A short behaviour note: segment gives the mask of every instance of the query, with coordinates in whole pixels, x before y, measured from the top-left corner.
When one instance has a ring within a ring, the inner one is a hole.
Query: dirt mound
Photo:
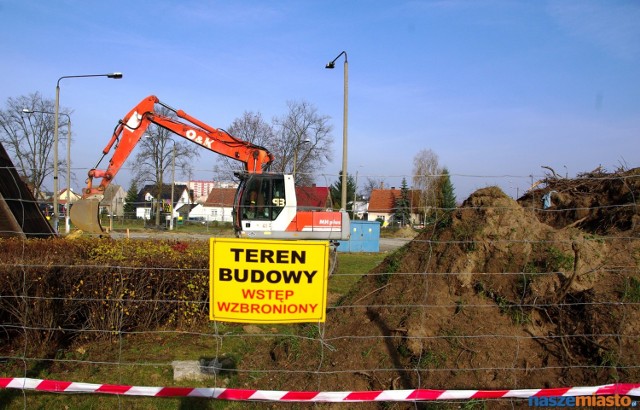
[[[333,309],[321,330],[307,324],[306,331],[324,333],[300,347],[282,340],[267,346],[274,368],[295,371],[273,381],[273,388],[293,383],[301,389],[348,390],[411,389],[418,388],[477,389],[536,388],[640,381],[637,325],[640,321],[640,289],[638,225],[639,212],[634,200],[640,196],[640,172],[636,170],[612,175],[586,175],[573,180],[554,178],[516,202],[493,186],[473,193],[454,214],[449,225],[422,232],[414,240],[385,259],[382,264],[360,280],[359,286]],[[543,210],[539,199],[552,190],[552,207]],[[293,351],[306,351],[307,355],[294,355]]]

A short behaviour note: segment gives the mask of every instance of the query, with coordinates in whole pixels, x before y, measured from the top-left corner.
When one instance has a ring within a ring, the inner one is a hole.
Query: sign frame
[[[213,321],[260,324],[310,323],[325,322],[329,269],[329,242],[309,240],[285,240],[230,238],[210,238],[209,317]]]

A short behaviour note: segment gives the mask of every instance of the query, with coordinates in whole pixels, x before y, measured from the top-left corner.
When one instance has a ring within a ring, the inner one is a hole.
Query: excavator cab
[[[263,173],[243,173],[235,175],[241,180],[234,201],[234,227],[236,236],[267,239],[283,239],[348,240],[350,235],[350,226],[348,213],[334,211],[321,207],[307,206],[301,206],[296,195],[296,189],[293,176],[289,174]]]
[[[238,236],[256,229],[263,231],[266,227],[271,228],[283,213],[295,213],[296,205],[294,188],[290,182],[289,195],[287,195],[286,184],[287,175],[279,174],[266,174],[245,173],[236,175],[241,179],[234,201],[234,227]],[[251,233],[246,236],[255,236]]]

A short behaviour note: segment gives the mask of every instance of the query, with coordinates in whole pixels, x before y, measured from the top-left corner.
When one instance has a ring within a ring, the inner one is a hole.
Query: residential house
[[[66,212],[67,200],[67,190],[66,188],[62,190],[61,190],[58,196],[58,201],[59,205],[62,209],[61,208],[60,212]],[[76,193],[72,191],[74,190],[69,190],[68,193],[69,198],[69,202],[72,206],[74,202],[75,202],[81,199],[81,195],[80,195]]]
[[[352,209],[355,216],[354,220],[355,219],[363,219],[365,218],[368,211],[369,202],[365,200],[357,200],[354,202],[350,202],[352,205]]]
[[[70,188],[69,193],[69,202],[72,204],[77,201],[81,199],[81,195],[78,194],[72,191],[74,190]],[[59,192],[58,198],[58,202],[61,203],[66,204],[67,198],[67,189],[65,188]]]
[[[111,216],[116,216],[120,217],[124,215],[124,202],[126,195],[126,193],[121,185],[111,184],[107,186],[104,192],[104,196],[100,203],[100,212],[105,213]]]
[[[174,201],[171,205],[171,198],[172,190],[170,184],[164,184],[161,191],[160,199],[164,212],[170,212],[172,204],[173,206],[173,218],[182,217],[186,219],[191,208],[193,202],[186,185],[176,184],[173,190],[173,197]],[[144,186],[139,192],[135,204],[137,218],[146,219],[150,219],[155,212],[155,205],[158,200],[156,197],[158,189],[156,184]]]
[[[386,227],[389,223],[393,221],[393,216],[396,209],[396,202],[401,195],[401,189],[392,188],[390,189],[376,189],[372,190],[368,208],[368,215],[367,220],[371,221],[382,220],[382,227]],[[409,190],[411,214],[411,221],[407,221],[407,223],[414,223],[419,221],[418,206],[419,190]]]
[[[190,211],[189,216],[190,219],[200,219],[209,222],[213,221],[226,222],[233,222],[233,217],[232,215],[234,199],[237,190],[233,188],[212,188],[209,193],[205,202],[196,206]]]
[[[214,181],[198,180],[192,180],[183,183],[188,185],[193,197],[197,203],[205,203],[212,189],[219,188],[237,188],[238,184],[237,182]]]
[[[312,186],[304,187],[296,186],[296,196],[298,209],[313,210],[321,210],[332,209],[332,204],[329,187],[319,187],[314,184]]]

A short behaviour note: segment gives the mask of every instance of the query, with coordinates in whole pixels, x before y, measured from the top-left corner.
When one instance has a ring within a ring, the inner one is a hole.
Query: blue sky
[[[611,171],[620,166],[640,167],[640,2],[633,0],[581,0],[322,1],[63,1],[0,0],[0,50],[2,54],[0,100],[3,107],[7,99],[36,92],[54,100],[56,81],[60,76],[123,72],[123,80],[100,78],[61,80],[60,105],[73,110],[72,164],[79,189],[87,169],[95,165],[118,120],[143,98],[151,94],[215,127],[225,128],[245,111],[261,112],[266,120],[285,114],[287,101],[305,100],[315,105],[319,113],[331,117],[335,142],[334,161],[319,173],[318,185],[335,183],[341,166],[343,103],[343,58],[332,71],[323,66],[345,49],[349,60],[348,173],[358,173],[360,185],[368,178],[384,179],[388,186],[399,186],[403,176],[411,183],[413,156],[422,149],[431,149],[449,170],[460,202],[476,189],[497,183],[508,195],[522,194],[533,180],[542,177],[544,164],[570,176],[602,166]],[[194,179],[212,179],[216,155],[203,151],[197,164]],[[130,174],[125,168],[115,181],[128,188]]]

